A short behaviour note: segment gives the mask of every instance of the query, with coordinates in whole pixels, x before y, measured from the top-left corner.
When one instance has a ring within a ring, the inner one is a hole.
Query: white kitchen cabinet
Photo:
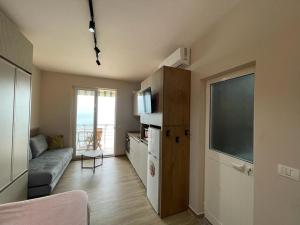
[[[130,159],[131,163],[137,172],[138,152],[138,146],[139,148],[138,142],[135,138],[131,137],[130,138]]]
[[[127,150],[125,152],[127,157],[131,163],[131,156],[132,156],[129,151],[128,153]]]
[[[141,142],[140,143],[140,177],[145,186],[147,186],[147,167],[148,151],[148,147],[145,143]]]
[[[148,154],[147,145],[144,143],[139,140],[141,139],[135,138],[130,136],[130,156],[128,157],[135,170],[137,174],[140,178],[144,185],[146,186],[147,180],[147,160]]]
[[[33,46],[21,32],[19,32],[18,28],[8,17],[4,15],[4,13],[0,11],[0,55],[4,58],[21,68],[30,73],[32,72],[32,62],[33,50]]]

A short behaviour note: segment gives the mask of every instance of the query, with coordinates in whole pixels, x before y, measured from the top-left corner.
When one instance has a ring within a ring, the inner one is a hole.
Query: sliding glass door
[[[115,133],[115,108],[116,92],[117,91],[113,90],[100,89],[99,91],[98,89],[97,106],[97,116],[96,139],[96,148],[101,148],[104,150],[104,154],[107,155],[114,155]]]
[[[103,149],[105,155],[114,155],[115,133],[115,108],[116,92],[115,90],[99,89],[91,89],[75,88],[76,110],[75,135],[74,139],[75,143],[76,156],[80,156],[82,151],[89,150]]]
[[[79,89],[77,89],[76,92],[76,128],[75,126],[76,132],[76,146],[75,144],[76,151],[76,155],[80,155],[82,150],[93,149],[95,149],[94,133],[95,115],[95,101],[96,97],[95,94],[95,90]]]

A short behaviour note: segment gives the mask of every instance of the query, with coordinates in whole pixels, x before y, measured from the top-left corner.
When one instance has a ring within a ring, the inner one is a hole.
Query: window
[[[210,92],[211,96],[210,103],[210,149],[218,151],[249,162],[253,162],[253,128],[254,106],[254,74],[244,76],[231,79],[211,84],[210,87]]]

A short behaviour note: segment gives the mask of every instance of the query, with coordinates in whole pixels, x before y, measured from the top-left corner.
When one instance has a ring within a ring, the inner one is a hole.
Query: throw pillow
[[[53,135],[55,136],[50,136],[48,137],[48,141],[49,149],[59,149],[64,147],[64,142],[63,135]]]

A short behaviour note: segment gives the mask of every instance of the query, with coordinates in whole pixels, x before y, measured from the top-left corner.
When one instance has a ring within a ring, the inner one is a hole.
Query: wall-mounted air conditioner
[[[191,49],[189,48],[188,48],[183,47],[179,48],[175,51],[160,64],[159,68],[164,67],[162,66],[167,66],[179,68],[184,68],[190,65],[190,57]]]

